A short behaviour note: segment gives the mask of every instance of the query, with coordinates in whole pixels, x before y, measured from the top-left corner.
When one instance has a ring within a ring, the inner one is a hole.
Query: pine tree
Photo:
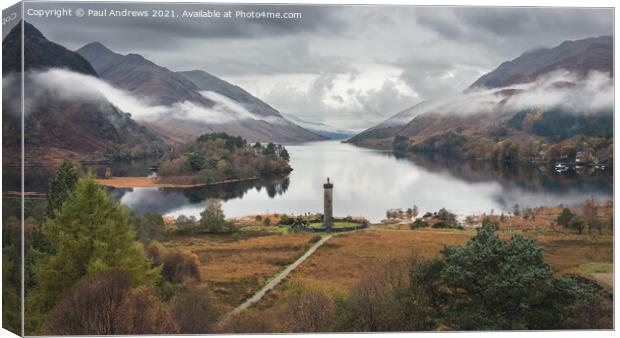
[[[280,153],[280,157],[284,160],[288,162],[290,160],[290,156],[286,148],[282,147],[282,149]]]
[[[78,179],[78,171],[72,162],[65,158],[61,163],[55,174],[50,180],[47,195],[47,200],[45,214],[45,218],[54,218],[56,213],[62,206],[65,201],[73,191]],[[49,243],[42,234],[41,225],[37,225],[33,229],[31,237],[31,245],[29,249],[36,251],[29,255],[33,260],[37,258],[37,252],[46,253],[51,253],[51,247]]]
[[[61,163],[54,177],[50,181],[47,196],[46,217],[50,218],[54,218],[55,214],[61,207],[64,202],[74,189],[78,179],[78,174],[76,168],[70,160],[64,159]]]
[[[561,213],[556,219],[557,224],[558,224],[564,227],[568,227],[572,218],[574,217],[574,215],[570,209],[566,208],[564,208]]]
[[[109,196],[104,187],[96,183],[92,175],[78,179],[75,189],[56,213],[54,218],[47,218],[42,230],[44,238],[51,244],[51,253],[40,258],[35,267],[34,271],[37,284],[37,291],[34,297],[37,309],[45,314],[56,302],[60,295],[84,277],[118,268],[126,269],[130,273],[133,285],[153,284],[158,273],[158,269],[152,269],[144,253],[142,245],[134,240],[135,234],[130,224],[128,211]]]

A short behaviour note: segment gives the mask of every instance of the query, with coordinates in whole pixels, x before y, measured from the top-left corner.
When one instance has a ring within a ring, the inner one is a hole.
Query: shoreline
[[[108,187],[119,188],[189,188],[220,185],[231,183],[235,183],[258,180],[258,177],[253,176],[248,178],[226,180],[212,183],[183,184],[165,183],[160,183],[158,177],[116,177],[101,179],[102,178],[95,179],[98,183]]]

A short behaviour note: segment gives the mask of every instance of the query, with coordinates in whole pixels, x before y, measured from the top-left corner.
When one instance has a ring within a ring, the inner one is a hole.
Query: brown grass
[[[205,186],[224,184],[245,181],[258,179],[256,177],[252,177],[244,179],[235,179],[206,184],[207,183],[192,184],[186,183],[191,181],[189,176],[181,176],[176,179],[173,177],[162,178],[150,177],[114,177],[102,179],[96,179],[97,182],[105,186],[117,188],[143,188],[147,187],[166,188],[187,188]]]
[[[207,235],[179,237],[173,240],[162,242],[166,247],[188,250],[200,257],[200,274],[202,283],[208,285],[219,303],[224,307],[230,309],[239,304],[247,297],[268,281],[270,277],[295,260],[307,250],[312,234],[291,234],[287,235],[271,235],[231,241],[226,240],[221,237]]]
[[[334,237],[290,275],[286,282],[274,290],[259,303],[258,307],[262,309],[271,307],[278,302],[285,293],[289,285],[297,283],[316,285],[348,293],[373,266],[393,261],[403,261],[415,254],[420,257],[432,257],[439,254],[444,245],[461,245],[466,243],[476,231],[440,230],[431,229],[411,230],[400,230],[375,228]],[[599,236],[577,235],[566,232],[554,232],[550,234],[540,234],[535,231],[522,231],[521,235],[534,238],[544,249],[545,260],[550,264],[558,276],[568,273],[576,273],[591,277],[578,266],[586,263],[599,262],[613,263],[613,236]],[[506,240],[516,233],[501,232],[500,237]]]
[[[347,291],[352,289],[370,267],[392,260],[399,261],[410,257],[414,252],[423,257],[430,257],[438,254],[444,245],[458,245],[466,242],[474,232],[439,231],[431,230],[426,231],[369,229],[369,230],[337,236],[333,238],[325,244],[297,270],[293,274],[292,279],[298,279],[320,283],[326,286],[342,289]]]
[[[559,275],[567,273],[572,273],[587,274],[578,266],[588,263],[613,263],[613,236],[564,235],[560,237],[556,236],[546,235],[536,237],[537,242],[542,245],[544,249],[545,260],[553,267],[555,272]]]

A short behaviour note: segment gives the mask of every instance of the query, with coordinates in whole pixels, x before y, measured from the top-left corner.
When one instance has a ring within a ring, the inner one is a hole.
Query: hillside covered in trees
[[[161,177],[159,181],[163,183],[186,184],[210,184],[222,182],[252,179],[267,175],[282,174],[287,173],[292,170],[288,163],[289,159],[288,151],[283,146],[270,143],[263,145],[257,142],[253,145],[248,144],[246,140],[240,137],[231,136],[225,133],[202,134],[195,142],[184,145],[166,155],[159,167],[158,173]]]

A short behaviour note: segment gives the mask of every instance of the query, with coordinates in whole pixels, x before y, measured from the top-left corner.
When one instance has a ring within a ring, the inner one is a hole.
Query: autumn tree
[[[51,309],[61,295],[78,281],[85,276],[120,268],[128,271],[133,285],[140,285],[153,283],[159,271],[150,267],[150,263],[145,255],[141,244],[135,241],[135,233],[129,222],[128,211],[111,197],[108,194],[104,187],[95,182],[91,175],[79,179],[73,192],[64,203],[53,219],[47,219],[43,227],[43,234],[51,246],[51,253],[41,257],[34,268],[34,274],[37,285],[36,290],[32,292],[37,308],[44,313]]]
[[[165,224],[162,216],[161,215],[149,212],[147,212],[142,215],[132,214],[130,218],[130,221],[134,228],[136,232],[136,237],[139,241],[143,243],[147,243],[152,240],[160,238],[164,234],[165,230]]]
[[[121,334],[116,330],[121,320],[119,310],[131,286],[131,276],[126,270],[112,270],[105,273],[101,273],[81,281],[68,290],[66,294],[53,308],[47,320],[45,331],[51,334],[60,335],[104,335]]]
[[[215,326],[217,319],[217,313],[210,295],[206,288],[200,288],[194,284],[190,284],[174,298],[172,305],[172,313],[175,320],[178,324],[180,328],[180,332],[184,334],[203,334],[212,332]]]
[[[119,310],[120,315],[122,316],[119,327],[120,334],[129,335],[134,335],[138,334],[142,335],[165,334],[169,334],[180,333],[179,326],[176,322],[167,306],[161,301],[153,288],[146,286],[141,286],[130,291],[124,300]]]
[[[283,327],[283,332],[298,332],[302,333],[317,332],[328,332],[333,330],[334,306],[330,298],[324,291],[320,289],[301,286],[296,286],[288,297],[287,305],[283,312],[282,318],[284,318]]]
[[[339,331],[354,332],[402,331],[430,330],[434,328],[433,322],[428,320],[426,297],[415,289],[423,284],[412,283],[409,277],[407,265],[394,261],[389,261],[381,265],[373,267],[366,271],[363,278],[356,284],[345,303],[343,315],[339,316],[341,320],[338,325]]]
[[[195,217],[196,216],[190,216],[180,215],[176,218],[175,222],[175,226],[177,231],[182,232],[187,232],[194,229],[196,227],[197,221]]]
[[[146,250],[148,256],[156,266],[161,266],[161,276],[167,281],[173,283],[179,283],[187,281],[201,281],[199,266],[200,268],[200,262],[197,255],[189,251],[174,249],[173,250],[167,249],[160,243],[155,241],[149,244]]]
[[[132,290],[132,277],[128,271],[115,269],[85,278],[79,282],[66,293],[52,310],[47,321],[45,331],[57,335],[112,335],[178,333],[178,326],[173,320],[171,315],[154,291],[149,287],[140,287]]]
[[[206,229],[210,232],[221,232],[225,230],[225,216],[222,208],[222,204],[220,200],[214,199],[210,199],[205,210],[200,213],[201,217],[200,222],[201,226]]]
[[[596,226],[596,222],[597,210],[596,203],[593,197],[591,196],[584,200],[582,207],[582,213],[584,222],[587,224],[589,234],[591,234],[592,228]]]

